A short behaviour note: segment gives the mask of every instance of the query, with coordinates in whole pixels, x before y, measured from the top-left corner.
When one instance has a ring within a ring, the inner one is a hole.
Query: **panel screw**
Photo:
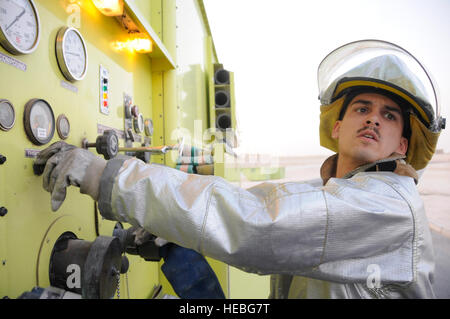
[[[4,164],[6,162],[7,158],[4,156],[0,154],[0,165]]]

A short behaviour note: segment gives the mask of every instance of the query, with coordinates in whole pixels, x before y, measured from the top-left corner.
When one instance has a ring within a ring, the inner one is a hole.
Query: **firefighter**
[[[434,298],[432,285],[434,265],[431,237],[423,205],[416,187],[420,175],[433,155],[440,132],[446,124],[440,116],[433,82],[421,64],[405,50],[393,44],[381,41],[358,41],[339,48],[328,55],[321,63],[318,74],[321,106],[320,125],[320,145],[337,152],[324,162],[321,168],[321,182],[264,183],[248,189],[239,188],[219,177],[192,175],[164,166],[145,163],[135,158],[122,156],[106,161],[85,150],[58,141],[41,152],[35,162],[36,167],[43,169],[43,187],[51,193],[52,209],[57,210],[63,203],[68,185],[74,185],[98,202],[100,212],[104,218],[129,223],[170,241],[249,272],[272,275],[270,298]]]

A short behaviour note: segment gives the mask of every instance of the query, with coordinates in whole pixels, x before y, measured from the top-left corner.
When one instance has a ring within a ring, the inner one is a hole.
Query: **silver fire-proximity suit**
[[[264,183],[246,190],[235,186],[218,177],[193,175],[160,165],[147,165],[137,159],[122,157],[108,161],[100,182],[99,209],[103,217],[142,226],[151,233],[246,271],[261,274],[272,274],[270,298],[434,298],[432,287],[434,264],[431,238],[423,203],[419,196],[413,176],[395,171],[366,171],[378,164],[366,165],[342,178],[325,178],[322,166],[322,174],[325,184],[314,182]],[[393,158],[399,168],[403,165],[398,158]],[[336,161],[334,156],[325,162]]]

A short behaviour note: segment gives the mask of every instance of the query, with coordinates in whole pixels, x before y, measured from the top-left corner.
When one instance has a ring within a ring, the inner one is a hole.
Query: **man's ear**
[[[401,155],[405,155],[408,149],[408,139],[404,137],[401,137],[399,146],[395,152],[401,154]]]
[[[338,120],[338,121],[335,122],[332,132],[332,138],[337,139],[339,138],[339,131],[341,123],[342,122]]]

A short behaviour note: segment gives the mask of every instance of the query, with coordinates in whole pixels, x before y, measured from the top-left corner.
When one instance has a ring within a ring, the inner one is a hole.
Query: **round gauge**
[[[153,124],[152,119],[148,118],[144,120],[144,127],[146,136],[152,136],[153,134]]]
[[[14,125],[15,123],[15,110],[13,106],[10,101],[4,99],[0,99],[0,129],[6,131],[10,130]]]
[[[28,54],[34,51],[39,43],[40,31],[40,25],[38,12],[34,3],[32,0],[0,0],[0,42],[6,50],[13,54]]]
[[[32,142],[36,145],[43,145],[49,142],[53,137],[55,129],[55,121],[53,112],[50,105],[46,101],[42,99],[32,99],[25,105],[24,116],[24,125],[26,133],[31,142]]]
[[[88,58],[86,46],[83,38],[77,29],[70,27],[63,27],[58,32],[56,40],[56,57],[61,71],[67,80],[74,81],[82,80],[86,75],[88,64]]]
[[[60,138],[64,140],[65,138],[66,140],[70,132],[70,124],[68,118],[63,114],[62,114],[58,116],[56,124],[57,131]]]
[[[138,116],[133,119],[133,123],[135,132],[138,133],[142,133],[144,130],[144,119],[142,113],[139,113]]]

